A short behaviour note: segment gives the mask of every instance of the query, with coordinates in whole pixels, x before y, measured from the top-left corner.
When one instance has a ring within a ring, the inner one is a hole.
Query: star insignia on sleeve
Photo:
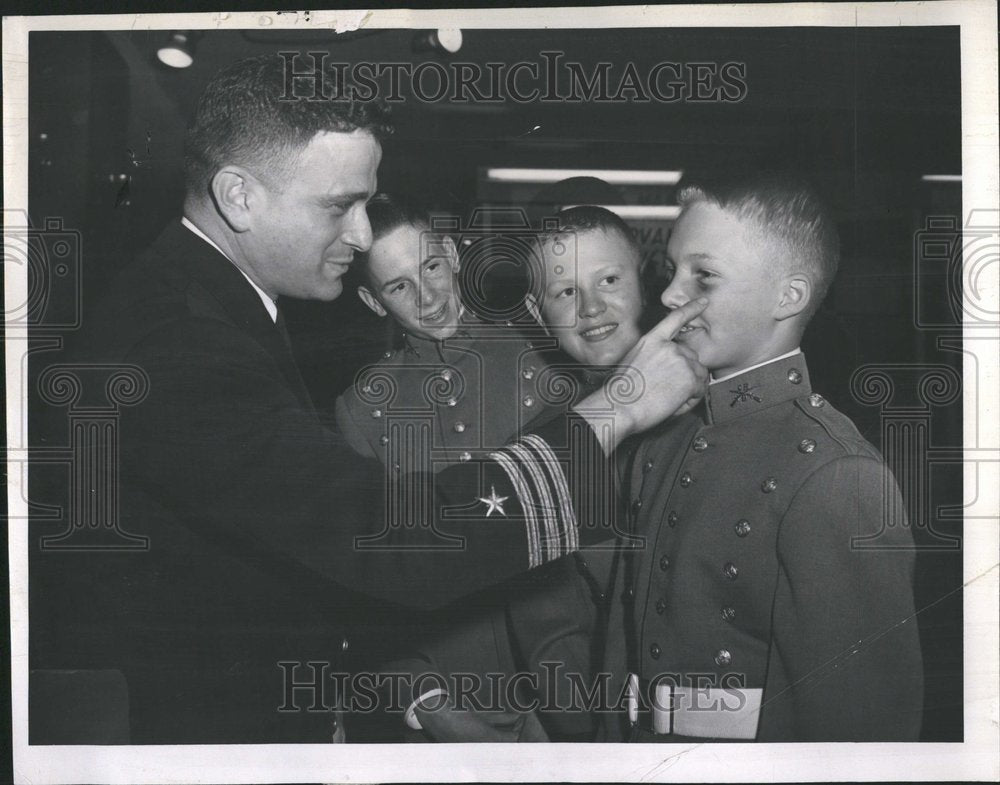
[[[487,497],[478,497],[478,501],[488,505],[486,512],[486,517],[489,517],[495,511],[504,516],[506,515],[502,505],[510,497],[501,497],[496,495],[495,486],[491,486],[491,494]]]

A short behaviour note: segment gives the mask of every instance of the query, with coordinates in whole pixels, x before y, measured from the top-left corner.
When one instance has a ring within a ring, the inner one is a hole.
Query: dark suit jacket
[[[87,620],[78,620],[91,660],[124,670],[129,682],[133,741],[178,742],[318,740],[328,737],[329,713],[303,711],[314,702],[311,691],[297,690],[291,711],[281,662],[330,661],[339,648],[344,621],[357,613],[357,598],[343,587],[392,602],[431,608],[515,574],[529,567],[524,514],[507,472],[493,462],[459,467],[439,475],[427,507],[388,511],[382,466],[359,458],[337,434],[322,427],[285,342],[256,293],[236,267],[185,227],[174,223],[115,283],[82,342],[83,357],[92,362],[134,365],[148,378],[149,393],[140,404],[123,407],[118,425],[121,528],[150,539],[145,553],[89,552],[66,560],[64,587],[74,579],[88,595]],[[485,506],[474,502],[492,487],[509,498],[506,517],[483,518]],[[574,502],[585,481],[568,480]],[[304,668],[293,675],[299,682],[312,680]],[[542,437],[558,442],[558,427]]]

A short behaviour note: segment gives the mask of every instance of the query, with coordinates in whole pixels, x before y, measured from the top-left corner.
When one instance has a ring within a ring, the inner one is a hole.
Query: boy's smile
[[[795,346],[784,348],[784,338],[775,315],[780,298],[780,286],[770,244],[761,238],[743,220],[710,202],[700,201],[687,206],[675,225],[668,244],[667,255],[675,269],[674,277],[662,296],[662,303],[672,309],[703,296],[709,299],[708,307],[680,331],[675,340],[686,344],[697,353],[700,361],[717,377],[730,374],[780,355]]]

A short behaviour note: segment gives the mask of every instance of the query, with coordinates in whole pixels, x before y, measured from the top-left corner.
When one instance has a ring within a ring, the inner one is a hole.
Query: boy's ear
[[[362,285],[358,287],[357,291],[359,298],[363,301],[366,306],[380,317],[385,317],[387,313],[383,306],[374,296],[368,288]]]
[[[251,211],[263,195],[259,192],[263,185],[247,171],[237,166],[226,166],[215,173],[210,182],[210,189],[213,200],[220,214],[234,232],[245,232],[251,227]]]
[[[449,265],[453,273],[457,274],[460,268],[459,261],[459,256],[457,248],[451,237],[445,237],[442,243],[445,249],[446,255],[449,261]]]
[[[781,286],[779,300],[775,310],[775,318],[779,321],[798,315],[806,309],[812,297],[812,284],[808,276],[800,273],[795,273],[784,278]]]
[[[538,302],[533,293],[530,292],[525,295],[524,301],[527,312],[535,319],[535,321],[545,329],[547,335],[550,334],[548,328],[543,319]]]

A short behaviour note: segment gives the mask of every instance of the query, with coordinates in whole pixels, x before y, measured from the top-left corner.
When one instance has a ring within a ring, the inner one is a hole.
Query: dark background
[[[842,272],[804,341],[814,386],[851,417],[875,445],[884,447],[880,407],[862,404],[851,394],[850,379],[865,364],[947,365],[961,372],[961,351],[940,347],[941,338],[961,339],[960,320],[950,309],[958,285],[941,265],[921,265],[921,232],[930,216],[961,216],[961,183],[924,183],[921,175],[961,172],[959,35],[957,28],[848,28],[464,31],[464,46],[454,59],[466,62],[541,62],[540,51],[557,50],[589,71],[599,62],[635,63],[641,74],[660,62],[746,63],[747,96],[738,103],[583,102],[477,104],[407,100],[393,107],[398,131],[385,147],[379,187],[420,193],[433,206],[466,215],[486,197],[479,172],[486,166],[590,167],[725,172],[766,166],[798,169],[812,179],[834,209],[843,242]],[[79,297],[85,317],[107,282],[180,211],[182,134],[202,87],[216,70],[241,57],[280,50],[329,51],[329,62],[423,62],[436,56],[413,48],[414,30],[387,30],[338,35],[321,31],[207,31],[197,45],[195,63],[184,71],[165,68],[154,57],[167,32],[31,32],[29,58],[29,213],[36,229],[55,216],[80,235],[80,287],[53,284],[47,296],[53,313]],[[926,671],[925,740],[962,739],[962,625],[961,554],[941,535],[961,535],[961,517],[943,519],[938,508],[963,504],[960,456],[926,469],[910,512],[919,553],[916,592]],[[381,324],[348,293],[333,304],[293,302],[286,307],[300,365],[319,405],[327,407],[351,380],[356,369],[375,358],[387,339]],[[927,409],[928,446],[961,446],[961,396],[954,403]],[[31,359],[30,378],[64,357],[57,343],[69,332],[42,323]],[[48,597],[32,595],[33,663],[42,667],[59,660],[58,652],[45,651]],[[913,405],[913,376],[900,377],[900,405]],[[43,433],[34,400],[32,435]],[[934,314],[933,327],[918,321],[917,299],[923,315]],[[72,558],[72,554],[48,554],[47,560]]]

